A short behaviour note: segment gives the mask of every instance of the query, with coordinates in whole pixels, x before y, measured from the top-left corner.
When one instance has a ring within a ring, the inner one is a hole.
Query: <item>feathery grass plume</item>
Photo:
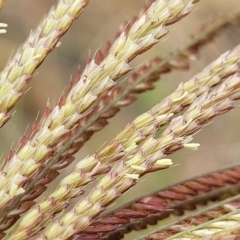
[[[55,208],[48,204],[48,208],[52,210],[46,210],[46,218],[55,211],[57,212],[62,208],[65,203],[65,201],[82,193],[82,189],[80,187],[94,180],[94,176],[105,172],[109,170],[109,166],[100,164],[107,164],[133,153],[137,146],[145,138],[156,131],[156,129],[168,122],[171,115],[166,113],[177,113],[182,110],[184,106],[191,104],[198,96],[212,86],[220,83],[224,77],[231,75],[238,70],[238,63],[239,47],[236,47],[235,49],[222,55],[200,73],[193,77],[191,80],[180,85],[178,89],[148,112],[139,117],[131,124],[124,129],[122,133],[119,134],[114,141],[98,154],[87,158],[80,162],[76,168],[76,172],[73,173],[75,181],[71,178],[71,185],[77,187],[77,191],[74,189],[75,194],[71,193],[71,188],[68,187],[69,191],[66,190],[66,185],[65,180],[63,186],[60,183],[58,191],[62,191],[63,188],[65,192],[65,197],[59,196],[61,200],[55,199],[56,204]],[[38,213],[38,219],[41,214],[41,218],[44,222],[43,212],[38,210],[42,208],[37,205]],[[52,202],[52,195],[50,198],[45,201]],[[16,213],[23,212],[20,207]],[[8,171],[12,170],[12,166]],[[82,181],[78,181],[80,177]]]
[[[76,239],[81,240],[87,239],[98,240],[102,239],[106,240],[115,239],[121,239],[124,234],[134,230],[138,231],[144,229],[149,225],[155,225],[160,220],[166,219],[172,214],[178,216],[184,214],[184,210],[190,210],[194,211],[199,204],[206,204],[212,200],[216,201],[221,199],[226,196],[232,196],[239,192],[240,192],[240,168],[239,163],[230,167],[197,176],[157,190],[149,194],[140,197],[110,212],[99,216],[94,223],[93,223],[79,234],[75,234]]]
[[[41,206],[37,205],[34,211],[37,209],[37,216],[40,221],[44,222],[44,219],[55,212],[59,212],[63,207],[68,199],[75,197],[83,192],[82,186],[94,180],[94,176],[101,174],[109,170],[109,163],[127,156],[133,154],[138,145],[147,137],[157,131],[155,130],[168,122],[172,114],[167,113],[177,113],[182,110],[184,106],[191,104],[197,97],[213,85],[220,84],[223,78],[232,74],[238,70],[238,63],[239,47],[236,47],[235,49],[222,55],[200,73],[193,77],[190,81],[180,84],[179,88],[168,97],[162,101],[148,112],[138,117],[133,123],[129,125],[104,149],[96,155],[88,157],[79,162],[72,177],[66,178],[72,182],[67,184],[64,179],[64,184],[60,184],[56,191],[59,192],[65,191],[65,195],[58,195],[59,199],[54,199],[55,205],[53,208],[52,204],[48,204],[43,211]],[[55,192],[43,203],[44,207],[46,203],[52,202],[53,196],[57,194]],[[22,212],[20,207],[16,213],[20,211]],[[27,220],[29,218],[27,214],[26,216]],[[29,214],[32,214],[31,209]],[[22,231],[30,233],[29,231]]]
[[[58,5],[52,9],[35,31],[32,32],[27,40],[10,61],[0,74],[0,127],[4,125],[11,116],[9,112],[20,98],[21,98],[23,89],[32,78],[35,70],[39,67],[46,57],[54,48],[60,39],[66,32],[74,21],[80,14],[84,8],[89,4],[90,0],[59,0]]]
[[[29,138],[23,137],[18,148],[10,152],[0,169],[0,240],[6,235],[6,239],[28,239],[38,233],[37,239],[89,239],[85,232],[97,232],[96,223],[110,203],[136,184],[137,179],[150,172],[167,168],[173,163],[166,156],[182,148],[196,150],[199,143],[191,143],[192,137],[215,117],[228,111],[234,107],[234,102],[240,98],[240,79],[238,75],[240,64],[240,45],[224,54],[189,81],[179,85],[179,88],[150,110],[137,118],[117,135],[115,139],[95,153],[79,161],[71,173],[64,178],[50,194],[36,204],[33,200],[46,190],[46,185],[59,174],[58,170],[67,166],[74,159],[73,155],[91,135],[88,134],[103,128],[106,124],[106,119],[117,112],[116,106],[129,104],[134,99],[132,95],[154,87],[153,82],[159,77],[159,73],[170,71],[172,67],[183,69],[188,66],[189,59],[205,41],[211,40],[216,32],[212,28],[207,36],[205,30],[201,32],[197,42],[192,39],[175,52],[176,56],[169,55],[163,60],[155,59],[146,67],[141,68],[141,74],[131,74],[125,91],[114,82],[132,69],[128,62],[157,43],[160,38],[167,33],[165,27],[177,21],[191,11],[192,5],[199,1],[181,0],[151,0],[136,20],[132,21],[118,36],[113,44],[109,44],[104,55],[99,51],[92,60],[87,63],[85,70],[76,77],[76,82],[71,84],[66,94],[61,97],[57,105],[47,107],[40,121],[35,123]],[[25,49],[29,47],[26,43],[13,60],[6,69],[5,76],[11,78],[6,86],[1,90],[4,71],[0,77],[0,94],[6,90],[9,110],[4,109],[5,122],[10,116],[8,112],[21,95],[21,91],[24,86],[18,79],[26,83],[50,51],[56,46],[60,36],[56,35],[56,16],[52,16],[51,21],[42,26],[50,37],[50,48],[40,56],[34,49]],[[213,211],[206,216],[207,224],[202,224],[200,215],[206,210],[197,212],[190,216],[186,212],[183,220],[198,222],[198,227],[183,223],[179,229],[174,222],[171,231],[185,230],[181,236],[193,238],[200,234],[211,234],[210,239],[219,239],[226,234],[236,235],[239,227],[232,222],[233,227],[226,223],[227,228],[216,233],[215,227],[222,228],[220,220],[227,219],[226,211],[220,215],[215,208],[240,197],[236,196],[207,209]],[[226,171],[224,175],[215,174],[213,178],[203,179],[188,183],[188,190],[195,188],[198,195],[188,199],[195,206],[202,200],[208,201],[213,196],[221,200],[221,193],[233,194],[234,190],[239,191],[239,185],[220,187],[219,192],[215,189],[208,194],[203,194],[213,186],[239,181],[239,175],[233,171]],[[67,207],[71,199],[80,196],[85,191],[84,186],[100,176],[104,175],[90,192],[80,199],[69,212],[58,214]],[[69,20],[69,14],[63,10],[66,5],[71,9],[73,5],[73,0],[61,0],[55,12],[59,11],[61,20],[65,17],[70,21],[68,26],[63,25],[65,32],[81,11],[77,12],[74,18]],[[186,200],[179,194],[165,191],[165,198],[179,199],[178,204],[172,205],[172,210],[179,209],[183,212],[186,208]],[[212,25],[221,30],[239,17],[233,14],[230,18]],[[170,123],[158,139],[156,134],[160,127]],[[23,57],[31,65],[27,67],[20,64]],[[174,114],[180,113],[189,105],[191,106],[180,116],[173,118]],[[7,92],[14,84],[15,93],[11,96]],[[219,217],[214,223],[209,220],[209,216]],[[178,187],[174,189],[186,193],[186,188]],[[234,210],[234,221],[238,218],[239,213]],[[4,124],[1,120],[1,103],[0,106],[0,126]],[[166,210],[170,201],[160,209]],[[99,232],[95,239],[104,236]],[[10,66],[19,68],[14,70],[9,69]],[[27,59],[30,50],[32,58]],[[25,215],[20,218],[20,214],[26,211]],[[209,224],[211,232],[205,228]],[[8,235],[4,232],[10,228]],[[0,8],[4,2],[0,0]],[[75,15],[76,8],[72,8]],[[98,104],[95,109],[93,103]],[[57,38],[51,38],[52,34]],[[164,233],[169,234],[168,229]]]
[[[125,159],[118,162],[96,185],[86,198],[81,199],[73,208],[71,211],[61,216],[55,221],[49,224],[38,239],[57,239],[61,238],[66,239],[89,226],[95,217],[105,210],[106,206],[108,205],[136,183],[136,179],[145,174],[154,171],[165,168],[171,164],[170,159],[161,159],[165,156],[179,149],[184,148],[195,150],[200,145],[195,143],[189,143],[193,134],[200,129],[214,117],[227,111],[233,108],[233,102],[231,98],[238,99],[240,95],[240,81],[239,76],[235,75],[229,77],[220,85],[202,95],[191,105],[184,115],[174,118],[167,129],[166,129],[158,140],[152,135],[143,140],[138,149],[133,154],[129,154]],[[143,125],[147,117],[141,118]],[[125,138],[130,136],[125,130]],[[152,110],[152,112],[157,111],[156,106]],[[70,180],[70,176],[65,178]],[[154,135],[154,130],[151,131]],[[36,214],[36,210],[33,214]]]
[[[109,55],[98,65],[92,60],[85,68],[80,79],[70,90],[65,99],[61,98],[58,105],[53,110],[47,108],[43,117],[40,122],[34,129],[29,141],[25,141],[25,145],[18,149],[16,153],[7,158],[2,167],[1,175],[2,183],[0,187],[2,196],[0,203],[0,208],[3,210],[7,203],[8,204],[17,196],[24,193],[23,183],[26,184],[36,175],[34,173],[38,174],[38,180],[45,174],[47,168],[39,173],[38,170],[44,166],[48,157],[54,150],[54,146],[61,147],[64,142],[61,141],[75,125],[84,114],[83,114],[98,97],[115,85],[114,81],[128,72],[131,68],[128,63],[130,61],[139,54],[147,50],[152,46],[156,44],[161,37],[167,33],[167,31],[164,26],[178,20],[186,15],[191,11],[194,1],[189,0],[185,2],[171,0],[166,2],[161,0],[156,0],[149,8],[132,26],[127,33],[123,32],[120,36],[114,43],[109,51]],[[64,146],[60,149],[64,152]]]
[[[183,217],[176,221],[160,228],[158,232],[150,234],[149,236],[143,236],[138,239],[152,240],[156,239],[163,240],[163,239],[170,240],[176,239],[180,240],[189,239],[189,240],[196,239],[212,240],[237,239],[236,234],[237,236],[239,231],[240,211],[240,196],[238,193],[237,195],[218,202],[210,205],[204,209],[197,210],[188,217]]]

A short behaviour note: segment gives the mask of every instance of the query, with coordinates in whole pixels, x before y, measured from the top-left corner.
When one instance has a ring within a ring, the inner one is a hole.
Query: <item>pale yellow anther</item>
[[[5,29],[8,25],[4,23],[0,23],[0,34],[3,34],[7,32],[7,30]],[[1,8],[1,1],[0,3],[0,10]],[[1,29],[2,28],[4,29]]]
[[[124,176],[127,178],[135,180],[139,179],[139,174],[125,174]]]
[[[200,145],[199,143],[185,143],[187,144],[183,144],[183,147],[187,149],[193,150],[197,150]]]
[[[0,23],[0,27],[4,27],[4,28],[8,26],[8,25],[4,23]]]
[[[156,165],[161,166],[171,166],[173,163],[171,159],[159,159],[161,160],[157,160],[155,163]]]

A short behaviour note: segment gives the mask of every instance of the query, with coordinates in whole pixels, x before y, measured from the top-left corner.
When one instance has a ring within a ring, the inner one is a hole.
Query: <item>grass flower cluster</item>
[[[61,178],[55,188],[49,189],[49,184],[59,175],[61,170],[73,164],[74,156],[90,138],[108,124],[108,119],[114,117],[122,108],[136,102],[138,94],[155,88],[155,84],[162,75],[176,70],[187,70],[203,46],[216,38],[221,31],[230,26],[239,25],[240,11],[236,11],[204,26],[198,33],[187,40],[182,47],[172,52],[164,58],[155,57],[135,70],[131,61],[157,44],[170,30],[169,26],[179,22],[194,10],[197,0],[149,0],[140,11],[138,16],[133,18],[119,30],[113,42],[108,42],[104,50],[98,50],[94,56],[86,61],[86,66],[75,78],[61,96],[56,104],[48,103],[41,117],[33,124],[30,134],[22,137],[17,148],[8,152],[0,167],[0,239],[18,240],[27,239],[51,240],[76,239],[80,240],[97,239],[121,239],[125,233],[135,229],[139,230],[168,217],[177,211],[183,215],[181,219],[164,226],[156,227],[154,231],[142,236],[141,239],[223,239],[227,237],[237,236],[239,229],[239,194],[234,194],[240,192],[240,172],[238,167],[222,170],[181,183],[138,199],[128,206],[106,213],[110,205],[123,194],[137,184],[139,179],[149,173],[166,169],[174,165],[174,159],[169,155],[181,149],[190,150],[197,150],[200,144],[193,141],[195,135],[218,116],[226,113],[237,106],[236,102],[240,97],[240,44],[222,54],[215,60],[188,80],[180,83],[177,89],[129,123],[117,134],[115,138],[84,158],[79,160],[68,173]],[[0,127],[7,127],[7,122],[12,118],[12,110],[24,94],[26,87],[42,63],[55,47],[59,46],[61,38],[90,3],[90,0],[59,0],[25,42],[9,61],[0,74]],[[214,196],[215,202],[201,210],[185,214],[185,209],[194,210],[204,200],[205,205],[212,201]],[[6,34],[7,23],[0,23],[0,34]],[[8,1],[0,0],[0,10],[4,11],[4,6]],[[121,84],[122,78],[126,79],[124,88]],[[86,190],[87,185],[92,189]],[[47,189],[51,191],[46,194]]]

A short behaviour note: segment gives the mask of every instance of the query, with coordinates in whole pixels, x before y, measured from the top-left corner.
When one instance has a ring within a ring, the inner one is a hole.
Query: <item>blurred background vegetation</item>
[[[107,40],[112,40],[120,24],[137,14],[144,1],[140,0],[92,0],[92,2],[61,40],[62,44],[50,54],[39,69],[29,86],[30,90],[26,88],[26,93],[17,106],[14,116],[0,132],[1,136],[0,152],[3,153],[2,160],[11,148],[15,148],[21,135],[28,133],[37,115],[42,114],[48,100],[52,103],[56,103],[60,95],[72,76],[76,75],[79,64],[83,70],[86,59],[94,54],[98,48],[102,48]],[[201,146],[198,151],[181,150],[171,156],[175,165],[167,170],[147,175],[130,191],[119,199],[118,203],[114,207],[122,203],[166,185],[196,175],[216,169],[239,161],[240,145],[239,115],[240,109],[238,108],[229,113],[219,117],[202,131],[196,135],[194,141],[199,142]],[[213,42],[204,47],[200,52],[199,59],[192,62],[190,70],[183,72],[178,71],[162,76],[155,89],[139,96],[139,100],[130,106],[124,109],[114,118],[110,120],[110,124],[100,132],[94,135],[93,139],[86,144],[76,156],[76,162],[86,155],[92,153],[111,140],[127,123],[132,121],[137,116],[146,111],[175,89],[180,82],[187,80],[222,53],[238,44],[240,36],[240,29],[235,26],[226,30]],[[0,67],[2,70],[10,57],[28,37],[30,31],[36,28],[41,19],[57,1],[49,0],[23,0],[19,1],[13,0],[8,0],[6,5],[0,13],[0,22],[9,23],[8,33],[0,36],[1,55],[0,60]],[[171,51],[183,45],[186,38],[191,34],[197,34],[198,30],[202,24],[236,9],[239,5],[239,0],[202,0],[195,7],[193,12],[187,17],[170,27],[170,34],[163,38],[161,42],[150,51],[134,60],[133,64],[136,69],[151,58],[157,56],[165,56]],[[70,166],[65,172],[73,167]]]

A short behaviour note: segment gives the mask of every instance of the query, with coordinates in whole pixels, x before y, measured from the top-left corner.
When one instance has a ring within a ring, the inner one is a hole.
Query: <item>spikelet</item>
[[[33,191],[26,193],[23,200],[32,200],[44,191],[46,184],[56,177],[58,169],[65,167],[74,159],[70,156],[76,151],[78,146],[71,145],[70,137],[78,134],[79,129],[75,126],[82,120],[86,122],[89,116],[88,108],[103,94],[112,89],[116,85],[115,81],[131,70],[130,61],[138,55],[157,43],[159,39],[167,33],[165,27],[177,21],[190,12],[193,4],[198,1],[183,0],[170,1],[151,1],[152,5],[137,20],[121,33],[109,50],[107,55],[99,61],[95,58],[88,63],[84,71],[70,88],[68,93],[60,99],[58,105],[52,108],[48,106],[41,121],[34,125],[30,138],[23,138],[16,152],[11,152],[2,167],[0,174],[0,208],[3,217],[7,216],[7,222],[1,221],[0,228],[5,230],[12,225],[21,213],[30,208],[10,234],[8,239],[27,239],[37,233],[44,228],[46,222],[68,206],[68,200],[83,194],[83,186],[95,180],[96,175],[105,174],[88,196],[80,199],[70,212],[62,214],[58,219],[53,219],[38,239],[67,239],[87,228],[95,219],[109,204],[134,185],[139,178],[147,173],[167,168],[172,165],[172,160],[164,157],[182,148],[196,150],[200,144],[190,142],[193,135],[204,127],[213,118],[228,111],[234,107],[234,101],[240,98],[240,79],[236,73],[239,69],[239,46],[223,55],[188,82],[180,84],[178,89],[150,110],[137,118],[133,123],[128,125],[112,142],[92,155],[88,156],[78,163],[72,172],[58,184],[57,188],[47,197],[34,207],[29,208],[33,203],[29,202],[25,205],[20,202],[16,210],[12,208],[11,203],[18,196],[25,192],[25,187],[31,186]],[[137,93],[153,87],[151,81],[142,85],[140,77],[128,92]],[[8,107],[4,109],[2,126],[10,116],[7,112],[22,95],[18,89],[19,98],[10,96],[8,100]],[[162,126],[169,122],[171,123],[158,139],[155,136],[156,131]],[[39,62],[27,74],[31,75],[52,48],[39,58]],[[175,118],[170,122],[173,115],[190,105],[189,109],[181,116]],[[205,236],[211,233],[204,229],[193,234]],[[92,126],[92,131],[98,131],[105,123]],[[213,228],[222,228],[223,222],[214,224]],[[128,104],[132,99],[118,103],[120,105]],[[77,145],[85,139],[83,135],[81,139],[73,143]],[[112,170],[110,163],[117,161]],[[56,46],[59,39],[55,40],[52,47]],[[48,164],[54,154],[56,159]],[[20,74],[20,71],[9,76],[13,76]],[[63,0],[63,4],[72,0]],[[114,113],[105,112],[107,116]],[[20,90],[25,86],[21,83]],[[54,23],[46,23],[55,26]],[[40,177],[50,178],[47,180]]]
[[[0,127],[6,123],[10,117],[9,112],[21,97],[23,88],[26,86],[33,76],[34,72],[47,56],[47,54],[53,50],[59,40],[69,28],[75,19],[79,16],[83,9],[91,0],[73,0],[69,1],[59,0],[57,7],[52,9],[36,30],[31,33],[28,39],[11,60],[0,74]],[[3,6],[5,1],[1,1],[0,6]]]

